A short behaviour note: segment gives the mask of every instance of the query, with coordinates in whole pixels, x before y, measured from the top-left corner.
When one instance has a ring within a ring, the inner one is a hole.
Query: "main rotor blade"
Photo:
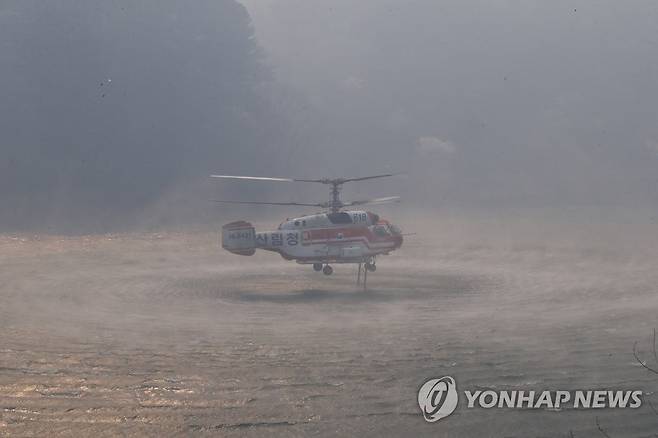
[[[359,181],[378,178],[388,177],[392,176],[401,175],[398,173],[394,173],[392,174],[385,174],[370,176],[354,178],[350,178],[342,179],[340,180],[344,183],[345,182]]]
[[[353,201],[345,203],[344,206],[354,206],[368,204],[379,204],[397,202],[401,201],[399,196],[390,196],[392,197],[373,198],[375,199],[363,200]]]
[[[246,180],[274,181],[283,182],[291,182],[295,181],[294,179],[286,178],[264,177],[244,176],[222,175],[210,175],[211,178],[233,179]]]
[[[292,181],[297,182],[311,182],[318,183],[329,184],[330,182],[330,180],[326,179],[292,179]]]
[[[378,178],[400,175],[400,173],[396,173],[394,174],[385,174],[370,176],[354,178],[334,178],[312,179],[293,179],[293,181],[300,182],[312,182],[326,184],[342,184],[348,182],[359,181]]]
[[[220,200],[211,200],[211,202],[223,203],[240,204],[266,205],[272,205],[295,206],[304,206],[323,207],[324,204],[313,204],[290,202],[269,202],[247,201],[242,201]]]
[[[211,178],[233,179],[244,180],[272,181],[281,182],[307,182],[327,184],[342,184],[346,182],[360,181],[393,176],[400,175],[398,172],[393,174],[385,174],[354,178],[338,178],[308,179],[290,178],[268,177],[243,176],[227,175],[210,175]]]

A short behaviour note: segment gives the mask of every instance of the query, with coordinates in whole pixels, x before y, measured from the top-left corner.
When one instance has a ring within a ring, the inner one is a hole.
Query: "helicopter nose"
[[[396,248],[398,248],[402,245],[403,241],[403,237],[402,233],[398,232],[395,232],[393,235]]]

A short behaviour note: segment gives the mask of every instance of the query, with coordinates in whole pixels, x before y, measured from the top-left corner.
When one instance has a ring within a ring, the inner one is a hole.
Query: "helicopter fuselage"
[[[223,229],[223,247],[230,252],[241,255],[254,255],[256,248],[279,253],[285,260],[294,260],[301,264],[334,263],[370,263],[376,255],[387,254],[401,246],[403,241],[402,234],[398,228],[371,212],[356,210],[316,214],[287,219],[276,230],[258,232],[247,222],[240,221],[225,225]]]

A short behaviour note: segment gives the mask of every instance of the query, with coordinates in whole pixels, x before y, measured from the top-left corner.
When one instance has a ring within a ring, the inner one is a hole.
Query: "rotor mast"
[[[339,197],[340,195],[340,191],[342,187],[342,183],[334,179],[331,183],[332,187],[331,188],[331,196],[332,198],[330,207],[332,213],[338,212],[343,208],[343,204]]]

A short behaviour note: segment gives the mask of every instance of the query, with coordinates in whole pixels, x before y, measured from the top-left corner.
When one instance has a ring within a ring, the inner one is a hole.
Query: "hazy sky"
[[[348,186],[344,197],[402,195],[409,206],[473,205],[478,207],[591,205],[658,206],[658,3],[654,1],[558,0],[536,2],[492,0],[242,0],[244,7],[233,0],[167,1],[7,0],[0,2],[0,132],[0,199],[11,208],[0,209],[0,227],[28,227],[32,224],[113,224],[116,213],[129,219],[156,203],[166,212],[181,211],[196,219],[208,205],[207,198],[218,196],[253,200],[322,201],[326,196],[325,187],[209,183],[208,173],[310,177],[363,175],[406,171],[408,178]],[[169,200],[172,192],[182,201],[177,206]]]
[[[658,123],[658,4],[654,1],[533,1],[337,0],[242,0],[251,14],[258,39],[279,81],[300,94],[305,103],[297,111],[301,146],[297,155],[304,163],[320,157],[334,173],[380,170],[384,167],[409,171],[416,179],[416,188],[443,200],[489,203],[611,203],[658,202]]]

